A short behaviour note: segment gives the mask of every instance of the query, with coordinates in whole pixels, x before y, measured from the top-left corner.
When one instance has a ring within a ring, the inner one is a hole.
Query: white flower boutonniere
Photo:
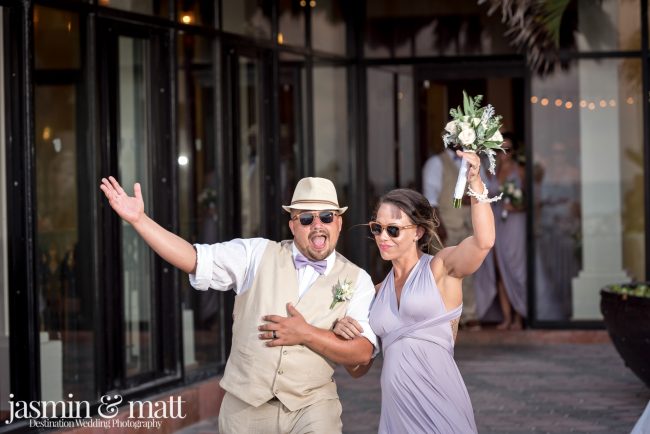
[[[329,309],[333,309],[338,302],[350,300],[353,294],[354,290],[352,286],[352,281],[345,279],[343,283],[340,282],[340,279],[337,283],[333,288],[334,290],[334,297],[332,302]]]

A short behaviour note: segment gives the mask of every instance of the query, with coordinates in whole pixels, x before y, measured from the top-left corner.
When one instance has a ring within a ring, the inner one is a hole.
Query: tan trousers
[[[318,434],[340,434],[342,430],[341,414],[342,408],[339,399],[324,400],[293,412],[289,410],[278,400],[272,400],[257,407],[254,407],[226,392],[221,407],[219,415],[219,434],[305,434],[309,433]]]
[[[460,320],[461,325],[471,321],[478,320],[474,283],[474,275],[469,275],[463,279],[462,286],[462,293],[463,309]],[[453,246],[457,245],[472,233],[471,229],[462,228],[454,230],[447,229],[447,238],[445,244],[447,246]]]

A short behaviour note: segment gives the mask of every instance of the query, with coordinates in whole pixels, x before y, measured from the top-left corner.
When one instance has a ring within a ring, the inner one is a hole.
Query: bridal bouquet
[[[523,202],[523,193],[521,189],[516,185],[514,181],[508,179],[500,188],[504,204],[512,204],[513,206],[518,208],[522,206]],[[501,212],[501,219],[506,220],[510,212],[504,207]]]
[[[499,131],[502,125],[500,115],[496,115],[493,107],[489,104],[481,108],[482,95],[471,97],[463,90],[463,107],[454,108],[450,110],[451,121],[447,123],[442,137],[445,147],[457,145],[461,147],[464,152],[474,152],[478,154],[482,153],[486,155],[489,161],[488,171],[494,175],[496,164],[495,156],[497,150],[502,150],[503,137]],[[453,203],[454,208],[460,208],[463,194],[465,193],[467,174],[469,163],[463,158],[455,189]]]

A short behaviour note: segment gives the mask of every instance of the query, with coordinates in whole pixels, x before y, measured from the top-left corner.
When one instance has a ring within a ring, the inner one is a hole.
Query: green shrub
[[[633,296],[650,298],[650,285],[643,283],[629,283],[627,284],[617,284],[609,285],[605,288],[615,293],[619,294],[623,294]]]

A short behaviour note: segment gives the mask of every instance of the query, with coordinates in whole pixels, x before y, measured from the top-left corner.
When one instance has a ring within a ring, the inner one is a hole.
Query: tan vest
[[[438,208],[442,222],[447,230],[456,230],[471,227],[471,215],[470,206],[464,205],[460,208],[453,208],[453,196],[459,172],[459,169],[453,160],[449,155],[447,151],[443,151],[440,155],[443,169],[442,186],[438,201]]]
[[[345,316],[348,302],[340,302],[330,309],[334,294],[334,287],[338,281],[350,280],[355,287],[361,269],[336,252],[335,264],[327,275],[320,275],[309,289],[299,298],[298,279],[292,256],[292,241],[274,242],[270,240],[260,263],[251,288],[236,297],[233,313],[233,332],[231,353],[228,359],[221,385],[226,391],[253,406],[258,406],[276,396],[289,410],[294,411],[325,399],[338,398],[337,391],[333,378],[334,363],[304,346],[268,347],[258,338],[259,332],[257,327],[262,324],[262,316],[272,314],[287,316],[286,303],[291,301],[308,323],[318,328],[331,329],[338,318]]]

